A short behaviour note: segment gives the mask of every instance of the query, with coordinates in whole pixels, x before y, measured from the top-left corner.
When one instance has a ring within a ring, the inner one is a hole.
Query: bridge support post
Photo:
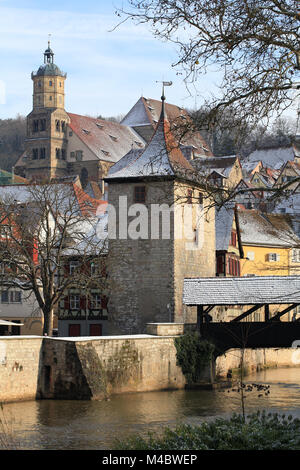
[[[201,329],[201,324],[202,324],[204,319],[203,314],[203,306],[201,305],[197,305],[197,328],[199,332]]]
[[[265,312],[265,322],[268,322],[270,319],[269,305],[267,303],[264,308]]]

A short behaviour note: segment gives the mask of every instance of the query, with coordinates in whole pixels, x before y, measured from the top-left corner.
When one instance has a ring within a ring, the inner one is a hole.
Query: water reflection
[[[234,392],[226,390],[218,391],[182,391],[140,393],[114,396],[108,401],[60,401],[48,400],[9,404],[5,405],[5,415],[13,432],[14,439],[21,449],[112,449],[115,438],[125,437],[135,432],[159,431],[163,425],[175,426],[179,422],[185,422],[193,424],[219,416],[230,415],[233,411],[241,412],[241,405],[239,395]],[[258,392],[247,393],[246,404],[246,411],[250,412],[262,409],[284,413],[289,413],[300,418],[300,368],[267,370],[248,377],[246,381],[271,385],[269,396],[258,397]]]

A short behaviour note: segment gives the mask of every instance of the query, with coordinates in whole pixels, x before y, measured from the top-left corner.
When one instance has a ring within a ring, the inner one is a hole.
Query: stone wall
[[[137,335],[94,338],[47,338],[31,336],[25,337],[0,337],[0,402],[32,400],[37,398],[54,399],[70,399],[81,400],[102,399],[111,394],[172,389],[183,389],[187,383],[180,368],[176,363],[176,349],[174,343],[174,336],[161,336]],[[245,351],[245,368],[249,372],[266,367],[275,367],[296,366],[293,362],[293,349],[259,349]],[[230,372],[233,377],[240,364],[240,350],[230,350],[216,361],[216,377],[224,381]],[[174,334],[180,334],[180,324],[168,331],[168,325],[164,325],[156,331],[161,334],[170,331]],[[152,325],[154,329],[158,326]]]
[[[266,368],[277,367],[295,367],[298,365],[293,362],[293,354],[296,350],[292,348],[283,348],[279,349],[267,348],[259,348],[257,349],[245,349],[243,362],[246,374]],[[238,374],[241,362],[241,349],[229,349],[224,355],[217,357],[215,366],[216,378],[225,379],[229,374],[233,376]]]
[[[34,400],[36,397],[38,385],[38,378],[40,374],[41,358],[41,350],[43,339],[42,337],[26,336],[21,337],[0,337],[0,402]]]
[[[39,389],[41,398],[80,399],[101,399],[110,394],[184,388],[185,380],[180,368],[176,364],[176,351],[173,337],[156,337],[144,335],[136,336],[104,337],[100,339],[82,339],[54,340],[48,339],[44,344],[44,357]]]
[[[185,379],[180,368],[176,364],[176,351],[173,337],[140,335],[134,336],[105,337],[88,339],[72,338],[65,339],[34,337],[0,337],[0,402],[27,400],[33,400],[37,398],[60,399],[101,399],[110,394],[120,393],[170,389],[182,389],[185,385]]]

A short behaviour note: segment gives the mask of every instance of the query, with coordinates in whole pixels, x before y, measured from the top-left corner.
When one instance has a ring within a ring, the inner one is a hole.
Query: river
[[[108,401],[69,401],[47,400],[5,404],[1,419],[6,421],[6,429],[12,436],[13,445],[18,449],[30,450],[52,449],[71,450],[114,449],[113,441],[117,438],[123,438],[135,432],[160,431],[163,424],[173,427],[178,423],[183,422],[193,424],[219,416],[228,416],[233,412],[240,412],[241,408],[239,393],[227,390],[179,390],[118,395],[112,396]],[[300,418],[300,368],[286,368],[284,369],[270,369],[247,376],[246,381],[270,385],[270,393],[259,397],[257,392],[248,392],[246,400],[246,413],[264,409],[274,412],[289,414]]]

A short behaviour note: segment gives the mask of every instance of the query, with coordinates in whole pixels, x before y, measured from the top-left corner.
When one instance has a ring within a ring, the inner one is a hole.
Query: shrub
[[[177,352],[176,356],[177,358],[177,364],[181,367],[182,371],[186,378],[188,383],[195,383],[199,380],[204,369],[210,362],[213,356],[213,353],[215,348],[213,344],[206,340],[203,340],[198,333],[188,333],[175,339],[174,341]]]
[[[148,433],[147,437],[139,436],[133,436],[125,441],[117,441],[116,448],[123,450],[300,450],[300,420],[291,416],[280,415],[263,412],[259,412],[247,416],[245,420],[242,415],[233,414],[231,418],[227,419],[223,418],[218,418],[211,422],[205,422],[195,426],[184,424],[178,426],[173,430],[167,427],[163,429],[162,435],[157,438],[157,434]]]

